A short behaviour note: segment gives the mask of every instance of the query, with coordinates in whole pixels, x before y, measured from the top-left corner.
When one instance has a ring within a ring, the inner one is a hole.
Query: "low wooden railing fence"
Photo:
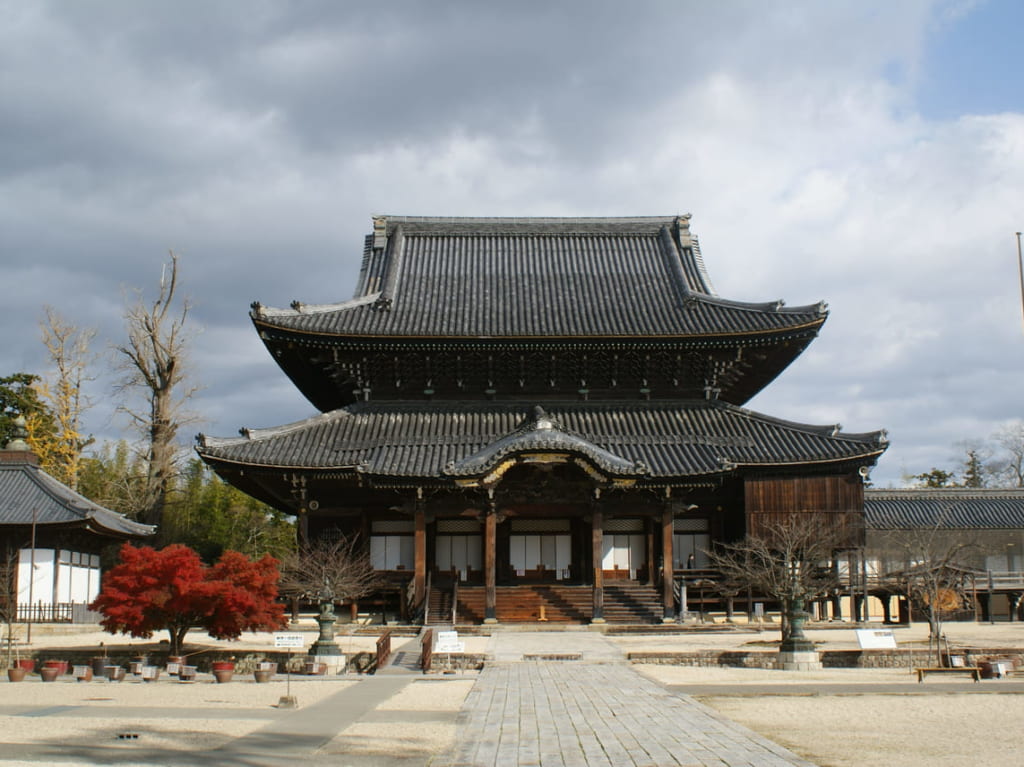
[[[391,653],[391,630],[384,633],[376,642],[376,664],[375,669],[378,671],[384,667]]]
[[[427,629],[423,634],[421,642],[421,659],[420,663],[422,671],[426,673],[431,670],[432,662],[433,638],[433,629]]]
[[[98,623],[102,616],[98,613],[88,610],[88,603],[18,603],[16,613],[15,622],[46,623],[73,623],[77,624],[90,623]]]

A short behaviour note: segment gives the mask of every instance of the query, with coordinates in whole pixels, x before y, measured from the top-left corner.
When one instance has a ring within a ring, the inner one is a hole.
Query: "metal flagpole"
[[[1024,257],[1022,257],[1022,247],[1021,242],[1022,232],[1016,232],[1018,256],[1019,275],[1021,292],[1022,312],[1022,316],[1024,316]]]

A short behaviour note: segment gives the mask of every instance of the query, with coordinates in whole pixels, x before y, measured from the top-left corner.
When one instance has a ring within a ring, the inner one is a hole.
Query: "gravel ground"
[[[923,687],[912,682],[906,669],[840,669],[801,673],[752,669],[639,666],[638,670],[665,684],[734,685],[748,683],[777,685],[781,693],[805,683],[906,683],[906,694],[808,694],[777,696],[703,695],[701,701],[824,767],[959,767],[965,763],[997,767],[1024,764],[1017,741],[1024,714],[1024,694],[998,694],[998,680],[983,682],[994,694],[961,694],[943,690],[944,678],[929,679]],[[219,686],[208,680],[186,685],[166,678],[148,685],[139,681],[41,684],[35,677],[12,688],[0,681],[0,743],[69,742],[116,747],[118,733],[144,731],[148,741],[170,749],[193,750],[208,749],[257,729],[285,691],[285,681],[258,685],[246,679]],[[372,764],[374,754],[416,757],[445,752],[456,738],[454,718],[473,683],[472,673],[464,679],[442,683],[418,680],[377,707],[372,715],[342,731],[321,750],[325,755],[360,754]],[[753,631],[722,626],[721,630],[681,635],[618,636],[611,639],[624,651],[683,651],[699,649],[773,649],[777,630]],[[946,624],[946,634],[953,647],[1024,647],[1024,624],[970,624]],[[129,639],[100,633],[52,634],[36,631],[32,649],[127,644]],[[337,678],[293,679],[291,691],[305,707],[358,681]],[[247,635],[233,643],[216,642],[196,632],[191,649],[226,646],[243,651],[273,648],[272,634]],[[17,705],[89,706],[91,716],[62,715],[38,718],[14,716],[9,707]],[[851,628],[808,631],[818,648],[857,648],[856,636]],[[894,630],[900,647],[927,646],[925,625]],[[375,636],[338,636],[343,652],[372,651]],[[108,719],[96,713],[112,707],[136,708],[135,715]],[[467,652],[485,652],[488,638],[464,636]],[[394,651],[418,652],[417,639],[396,638]],[[226,718],[203,719],[184,709],[218,709]],[[151,707],[161,707],[168,715],[151,718]],[[4,760],[0,748],[0,763],[8,767],[18,762]],[[301,627],[313,642],[313,627]],[[132,647],[150,643],[131,639]]]

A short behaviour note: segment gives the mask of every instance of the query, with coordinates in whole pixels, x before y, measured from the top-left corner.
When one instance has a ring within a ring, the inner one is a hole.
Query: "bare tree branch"
[[[178,257],[171,251],[169,264],[164,265],[157,298],[148,305],[139,293],[134,303],[126,307],[125,318],[128,337],[126,344],[115,347],[122,359],[125,375],[122,381],[123,388],[138,390],[144,395],[147,405],[145,411],[136,411],[127,406],[120,408],[131,417],[145,437],[147,470],[143,503],[143,518],[147,523],[159,525],[162,521],[176,474],[178,454],[177,436],[179,427],[193,419],[185,412],[185,403],[196,392],[196,387],[186,387],[186,355],[189,338],[185,325],[192,305],[186,298],[177,307]]]
[[[791,514],[785,522],[765,523],[760,526],[760,532],[735,543],[723,543],[708,552],[711,567],[719,571],[723,584],[723,593],[747,590],[778,600],[786,615],[794,603],[806,602],[826,595],[839,585],[837,576],[829,564],[836,551],[848,542],[849,534],[818,514]],[[784,639],[787,629],[783,626]]]
[[[350,538],[340,536],[334,539],[321,539],[303,544],[295,553],[285,558],[281,565],[280,593],[288,596],[314,601],[335,603],[357,599],[380,588],[384,582],[380,574],[374,570],[368,549],[354,536]]]
[[[900,564],[884,573],[882,578],[898,591],[906,595],[911,601],[923,606],[928,617],[930,638],[937,640],[941,637],[943,620],[946,614],[962,608],[967,598],[966,581],[979,572],[968,566],[969,552],[977,546],[972,538],[963,536],[963,531],[948,527],[946,523],[957,503],[951,501],[936,517],[931,526],[893,530],[887,536],[886,552],[879,552],[883,557],[888,554],[890,562],[896,555]]]

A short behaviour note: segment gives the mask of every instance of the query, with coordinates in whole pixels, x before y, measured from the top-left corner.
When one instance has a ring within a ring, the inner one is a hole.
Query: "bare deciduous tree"
[[[145,522],[160,526],[174,484],[178,454],[177,434],[180,427],[191,419],[183,407],[197,388],[186,386],[186,355],[189,336],[185,326],[191,306],[187,299],[177,303],[178,257],[170,251],[170,263],[164,265],[157,297],[152,304],[147,304],[140,293],[126,309],[125,316],[128,339],[126,344],[115,347],[124,364],[125,376],[122,382],[125,388],[140,391],[145,399],[145,408],[135,409],[127,405],[123,407],[146,438],[146,474],[142,516]]]
[[[828,564],[837,549],[842,548],[847,536],[816,514],[791,515],[786,522],[763,524],[759,533],[750,535],[735,543],[724,543],[707,552],[711,567],[718,570],[728,590],[749,590],[780,601],[784,619],[782,627],[783,640],[787,638],[790,627],[785,619],[794,609],[801,610],[806,602],[825,596],[838,585],[835,572]]]
[[[929,622],[929,636],[938,654],[944,616],[962,607],[967,597],[966,581],[977,573],[968,564],[969,551],[977,546],[972,539],[963,535],[963,531],[950,527],[946,521],[956,505],[952,503],[944,505],[930,526],[890,531],[887,542],[887,553],[891,562],[894,557],[899,557],[900,566],[885,573],[882,578],[908,597],[911,602],[923,606]]]
[[[1004,452],[998,468],[1006,485],[1019,488],[1024,487],[1024,424],[1020,421],[1015,421],[1005,424],[992,437]]]
[[[278,588],[283,595],[323,603],[336,603],[360,598],[380,588],[384,582],[379,573],[373,568],[369,552],[356,537],[339,537],[332,539],[321,539],[301,544],[296,552],[285,558],[281,565],[281,579]]]
[[[4,642],[6,647],[5,660],[5,669],[12,666],[12,654],[15,648],[13,625],[17,617],[17,594],[16,590],[17,576],[18,551],[8,546],[5,550],[0,551],[0,620],[4,627]]]

